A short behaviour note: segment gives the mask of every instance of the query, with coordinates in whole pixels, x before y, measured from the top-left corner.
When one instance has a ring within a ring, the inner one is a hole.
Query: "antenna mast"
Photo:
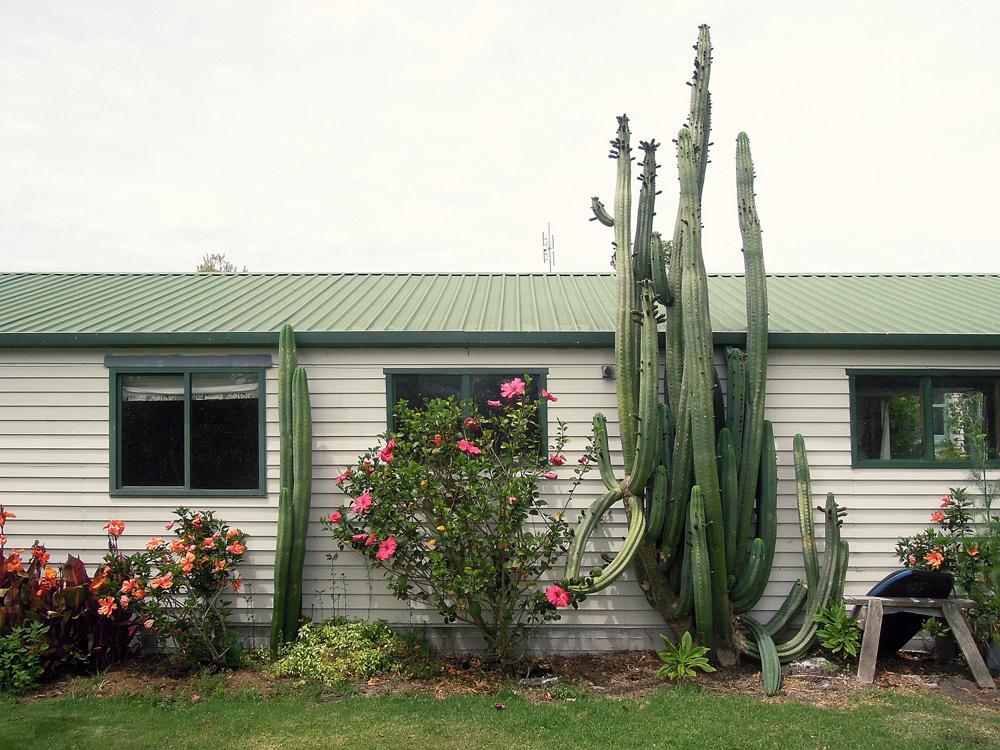
[[[555,264],[554,245],[554,238],[551,233],[551,225],[547,222],[547,232],[542,234],[543,263],[547,264],[549,273],[551,273]]]

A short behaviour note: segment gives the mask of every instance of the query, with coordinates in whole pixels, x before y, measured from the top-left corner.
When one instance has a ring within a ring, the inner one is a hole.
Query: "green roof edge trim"
[[[589,348],[614,346],[613,332],[465,332],[461,331],[387,332],[350,331],[346,332],[296,332],[297,346],[321,348],[406,347],[538,347]],[[73,333],[34,333],[0,334],[0,348],[219,347],[277,347],[278,331],[268,332]],[[845,349],[862,348],[893,349],[943,349],[1000,348],[1000,334],[834,333],[793,333],[771,332],[768,338],[769,347],[777,349]],[[746,332],[717,332],[714,336],[715,345],[745,345]]]

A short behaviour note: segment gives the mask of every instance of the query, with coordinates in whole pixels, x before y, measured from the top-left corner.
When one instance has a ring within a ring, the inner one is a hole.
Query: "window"
[[[264,461],[262,457],[264,426],[262,386],[265,381],[263,369],[190,367],[176,368],[168,366],[154,369],[118,368],[111,369],[112,493],[128,495],[157,494],[165,495],[264,494]]]
[[[446,399],[453,396],[456,400],[472,399],[481,413],[485,415],[503,408],[490,406],[486,402],[499,399],[500,385],[517,377],[530,381],[527,393],[528,399],[537,399],[545,384],[547,370],[520,371],[516,370],[485,369],[481,370],[386,370],[387,386],[387,422],[391,430],[395,428],[394,407],[403,398],[411,405],[419,404],[437,398]],[[542,448],[547,444],[546,423],[546,400],[542,399],[538,417]]]
[[[851,397],[853,462],[855,466],[933,466],[968,465],[971,459],[983,454],[990,462],[998,459],[998,439],[1000,374],[971,372],[887,372],[849,371]]]

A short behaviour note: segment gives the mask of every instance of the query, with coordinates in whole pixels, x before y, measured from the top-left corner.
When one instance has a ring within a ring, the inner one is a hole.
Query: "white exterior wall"
[[[81,556],[91,573],[106,551],[105,523],[114,517],[127,523],[119,544],[124,552],[142,548],[151,535],[161,535],[176,506],[209,510],[250,535],[242,573],[252,595],[253,614],[242,596],[235,598],[242,620],[264,628],[269,620],[277,501],[278,457],[276,366],[267,372],[267,498],[130,498],[109,496],[109,383],[104,354],[252,354],[265,350],[6,350],[0,354],[0,502],[18,516],[7,523],[8,547],[28,547],[39,538],[58,561],[73,553]],[[779,463],[779,538],[772,580],[759,607],[761,615],[776,608],[802,569],[791,452],[792,436],[801,431],[807,442],[816,505],[831,491],[849,511],[842,530],[852,547],[847,593],[863,593],[897,564],[893,551],[897,537],[922,530],[948,487],[967,484],[964,469],[851,469],[848,368],[998,368],[997,352],[771,350],[767,416],[774,423]],[[612,419],[616,412],[615,381],[600,378],[600,367],[613,361],[611,350],[577,349],[300,349],[298,357],[309,373],[314,425],[313,518],[318,519],[347,502],[332,480],[386,429],[385,367],[509,367],[513,370],[548,369],[547,388],[560,399],[549,407],[550,427],[558,418],[568,423],[570,464],[584,451],[593,413],[600,410]],[[303,585],[305,613],[318,617],[335,613],[357,618],[384,618],[394,625],[429,624],[444,645],[467,646],[466,631],[441,626],[436,612],[410,608],[390,595],[375,573],[370,578],[358,554],[342,551],[332,565],[326,556],[339,550],[317,521],[311,526]],[[626,578],[542,629],[535,650],[569,652],[658,646],[666,629],[633,582]],[[613,549],[625,530],[624,511],[617,511],[596,540],[593,566],[601,549]],[[604,489],[595,470],[579,489],[567,517],[572,519]],[[562,509],[570,480],[546,483],[550,507]],[[612,420],[609,425],[614,449],[618,426]]]

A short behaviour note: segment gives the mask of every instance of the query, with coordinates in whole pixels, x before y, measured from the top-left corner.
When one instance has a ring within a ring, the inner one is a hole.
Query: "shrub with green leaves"
[[[857,657],[861,644],[861,629],[857,622],[848,614],[844,602],[832,600],[813,617],[813,621],[818,623],[822,626],[817,630],[817,636],[822,646],[831,651],[833,655]]]
[[[43,654],[49,647],[43,637],[49,630],[49,626],[36,621],[29,624],[16,626],[6,635],[0,636],[0,692],[19,693],[37,683],[44,674]]]
[[[301,628],[296,641],[281,648],[279,658],[269,669],[275,676],[294,676],[332,684],[353,680],[366,680],[376,674],[397,668],[400,639],[385,622],[349,621],[344,618],[334,618],[323,623],[308,623]]]
[[[395,410],[397,430],[382,436],[382,443],[366,452],[336,480],[352,501],[322,521],[342,548],[349,547],[362,554],[370,565],[383,569],[390,589],[396,597],[429,605],[447,621],[471,624],[486,640],[485,660],[506,662],[516,656],[515,648],[544,622],[560,619],[555,607],[577,605],[563,588],[551,585],[543,594],[540,584],[567,548],[572,531],[561,513],[548,513],[538,485],[557,477],[556,469],[567,461],[562,452],[568,440],[562,422],[549,452],[542,449],[537,420],[541,402],[528,398],[530,384],[516,377],[504,385],[483,414],[473,402],[435,399],[416,409],[401,401]],[[571,472],[577,481],[586,467],[585,459]],[[542,390],[542,398],[556,398]]]

